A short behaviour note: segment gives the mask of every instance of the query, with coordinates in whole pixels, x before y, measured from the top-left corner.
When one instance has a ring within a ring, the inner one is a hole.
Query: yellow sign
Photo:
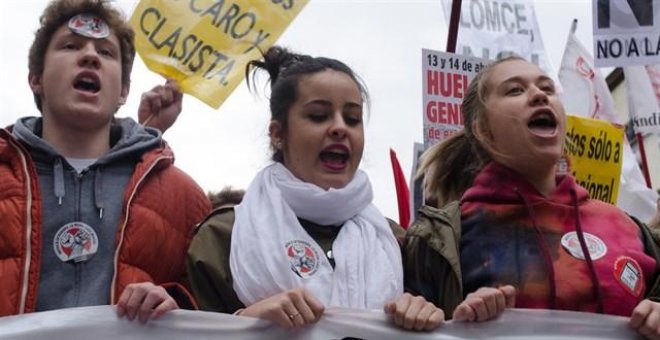
[[[141,0],[130,19],[135,33],[135,41],[136,49],[148,68],[162,75],[176,80],[183,92],[191,94],[210,106],[217,109],[242,80],[245,74],[245,67],[250,60],[262,58],[259,50],[265,51],[272,46],[288,25],[309,1],[306,0]]]
[[[588,190],[591,197],[612,204],[616,204],[618,192],[623,153],[623,128],[606,121],[568,115],[567,120],[566,145],[571,165],[571,172],[581,186]]]

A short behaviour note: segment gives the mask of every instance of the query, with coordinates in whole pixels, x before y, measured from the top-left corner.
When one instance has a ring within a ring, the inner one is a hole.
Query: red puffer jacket
[[[111,304],[116,303],[122,291],[128,284],[149,281],[166,288],[182,308],[197,307],[184,282],[186,252],[192,238],[195,225],[210,211],[210,202],[200,187],[185,173],[173,166],[173,152],[164,142],[163,145],[143,155],[125,189],[122,214],[116,237],[116,249],[114,257],[114,273],[111,290]],[[0,129],[0,316],[5,316],[35,311],[41,252],[41,230],[42,220],[39,182],[35,168],[28,152],[13,138],[8,130]]]

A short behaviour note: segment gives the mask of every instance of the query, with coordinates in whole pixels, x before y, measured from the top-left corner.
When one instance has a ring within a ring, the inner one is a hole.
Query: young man
[[[0,299],[0,316],[78,306],[116,304],[119,315],[144,322],[176,307],[193,307],[194,303],[183,283],[186,252],[195,226],[210,209],[210,203],[204,193],[192,179],[173,165],[173,154],[156,129],[142,127],[131,119],[116,119],[114,114],[127,98],[134,55],[133,32],[119,12],[102,0],[54,0],[44,11],[29,54],[29,84],[42,117],[22,117],[14,125],[0,131]],[[157,99],[156,90],[144,96],[140,111],[150,107],[158,113],[180,109],[181,98],[159,88],[164,104]]]

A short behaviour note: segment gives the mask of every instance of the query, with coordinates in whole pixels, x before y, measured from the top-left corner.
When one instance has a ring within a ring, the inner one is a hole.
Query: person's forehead
[[[80,13],[70,18],[67,23],[67,27],[73,32],[84,37],[95,39],[101,39],[109,37],[110,33],[110,28],[106,21],[97,15],[89,13]]]
[[[69,24],[71,20],[69,20],[58,27],[51,38],[51,42],[56,40],[65,38],[69,37],[73,37],[91,40],[102,42],[108,42],[113,44],[119,47],[119,39],[113,29],[108,28],[108,32],[107,36],[102,37],[93,38],[85,35],[71,28]]]
[[[546,74],[536,65],[526,61],[517,59],[515,60],[505,61],[498,65],[493,69],[489,78],[491,84],[496,85],[511,79],[526,78],[535,79],[548,78]]]

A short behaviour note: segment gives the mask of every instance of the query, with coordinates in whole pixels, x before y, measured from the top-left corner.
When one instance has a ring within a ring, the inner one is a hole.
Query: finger
[[[487,314],[486,318],[480,321],[488,320],[492,318],[498,314],[497,295],[501,295],[499,290],[494,290],[489,289],[486,295],[482,298],[486,307]]]
[[[427,302],[421,297],[414,297],[410,299],[409,307],[404,311],[403,320],[403,328],[409,330],[413,329],[417,320],[416,319],[420,312],[423,308]]]
[[[176,91],[179,91],[180,88],[178,83],[175,79],[171,78],[167,78],[165,85],[166,86],[171,88]]]
[[[125,288],[117,302],[116,309],[117,307],[117,313],[120,318],[124,316],[126,313],[126,305],[132,293],[133,288],[131,284]]]
[[[288,312],[283,308],[279,308],[274,314],[272,321],[276,323],[280,326],[287,329],[293,329],[295,326],[295,322],[294,324],[293,320],[288,316],[292,314]]]
[[[473,310],[476,315],[476,317],[475,321],[482,321],[487,320],[489,315],[488,312],[486,304],[482,298],[477,297],[467,300],[468,304]]]
[[[151,99],[149,103],[152,114],[153,115],[157,115],[161,110],[163,106],[163,102],[161,99],[161,97],[155,97]]]
[[[465,321],[470,322],[475,321],[476,317],[476,315],[474,311],[471,306],[470,306],[464,302],[459,305],[454,311],[452,318],[455,321]]]
[[[127,318],[130,320],[134,320],[137,315],[139,309],[144,298],[146,294],[142,289],[134,289],[131,295],[126,304],[126,308]]]
[[[162,101],[164,106],[166,106],[171,103],[173,102],[173,92],[171,88],[171,87],[164,86],[160,89],[159,93],[161,100]]]
[[[396,306],[395,301],[390,301],[384,305],[384,312],[389,315],[393,314],[396,309]]]
[[[177,304],[174,299],[170,298],[168,298],[156,307],[153,311],[152,315],[153,319],[157,319],[159,318],[167,312],[179,308]]]
[[[324,312],[325,308],[324,306],[316,297],[306,290],[304,290],[303,295],[305,303],[308,305],[315,317],[315,321],[314,322],[318,321],[322,316]]]
[[[653,338],[657,337],[658,328],[660,328],[660,312],[653,307],[653,302],[651,302],[651,306],[650,311],[644,322],[642,327],[640,330],[641,333],[649,337],[653,337]]]
[[[169,296],[162,287],[155,287],[148,291],[145,297],[141,303],[138,309],[138,318],[139,322],[143,324],[147,322],[149,318],[152,314],[156,306],[157,306],[167,299]]]
[[[496,306],[495,314],[491,315],[491,319],[493,317],[499,316],[498,315],[503,312],[506,307],[506,302],[505,297],[503,292],[499,290],[495,290],[495,308]]]
[[[516,289],[511,285],[506,285],[498,288],[504,295],[505,300],[506,308],[513,308],[515,307],[515,303]]]
[[[300,292],[299,294],[295,294],[291,295],[291,297],[294,307],[297,311],[299,315],[295,317],[303,320],[303,324],[308,323],[312,323],[316,321],[316,315],[308,305],[305,300],[304,296],[304,292]]]
[[[304,318],[300,315],[300,311],[297,309],[292,300],[293,300],[292,293],[288,294],[289,299],[283,302],[282,310],[284,310],[286,314],[287,319],[289,319],[292,328],[298,327],[302,327],[305,323]]]
[[[429,303],[426,303],[417,314],[415,318],[415,321],[413,327],[414,330],[419,331],[424,330],[429,318],[436,308],[433,304]]]
[[[438,308],[435,308],[433,312],[429,317],[425,325],[424,330],[429,331],[433,330],[437,328],[444,323],[445,316],[444,311]]]
[[[403,327],[404,323],[404,316],[406,311],[407,311],[411,301],[410,302],[412,295],[405,293],[395,301],[395,307],[392,315],[394,320],[394,323],[399,326]]]
[[[629,322],[630,326],[636,329],[643,325],[652,308],[649,300],[644,300],[638,304],[634,309],[631,315]]]

